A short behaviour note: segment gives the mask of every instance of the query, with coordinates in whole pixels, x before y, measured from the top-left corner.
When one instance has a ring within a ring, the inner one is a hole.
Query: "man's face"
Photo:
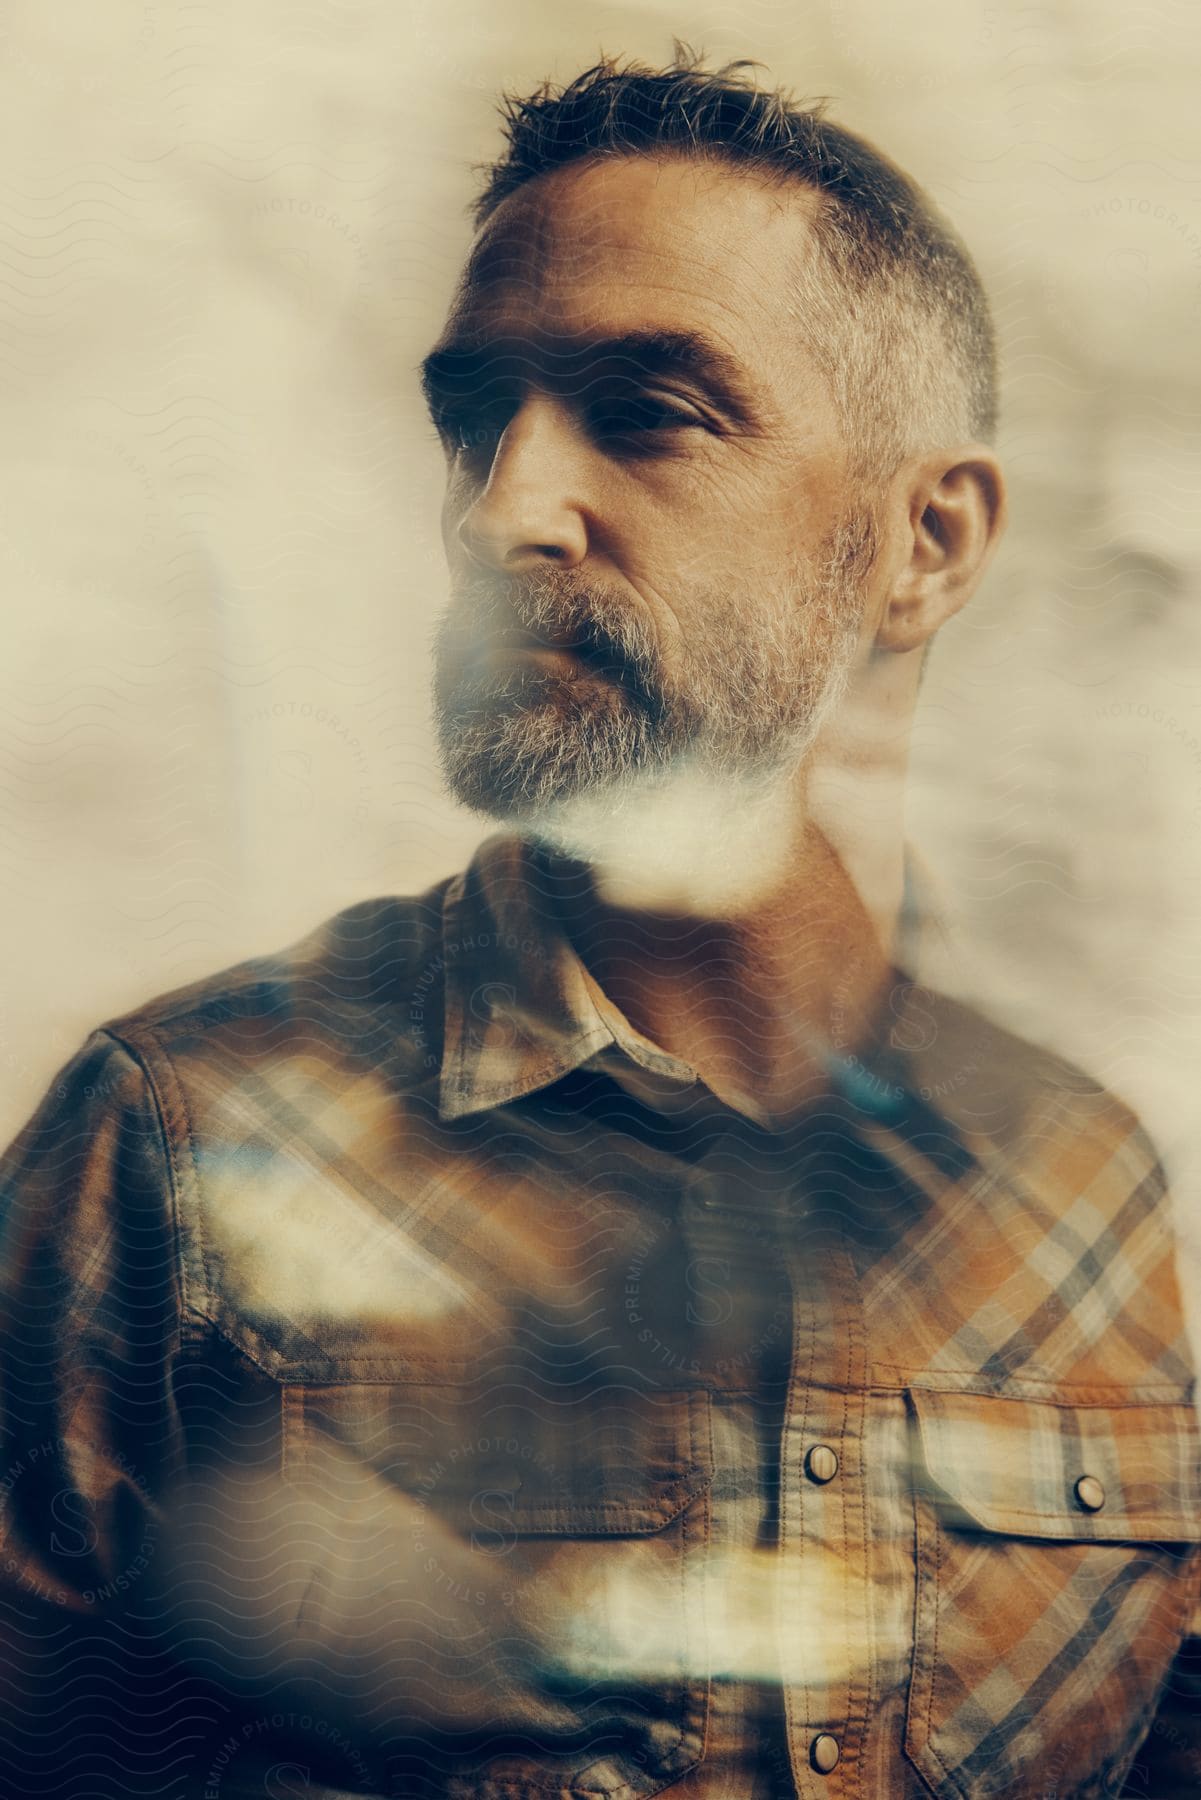
[[[872,544],[870,522],[847,488],[847,456],[827,390],[803,352],[793,302],[794,271],[809,245],[810,197],[800,188],[776,189],[740,172],[681,159],[631,158],[572,166],[535,180],[504,201],[478,239],[442,339],[426,365],[426,386],[449,462],[442,524],[453,594],[437,636],[435,695],[443,761],[451,789],[470,807],[527,822],[564,816],[578,798],[662,778],[681,768],[718,775],[773,774],[800,762],[843,687],[860,638]]]

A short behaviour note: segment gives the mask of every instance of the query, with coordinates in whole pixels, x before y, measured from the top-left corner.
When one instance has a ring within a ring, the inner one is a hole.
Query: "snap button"
[[[1095,1476],[1085,1474],[1076,1481],[1074,1491],[1077,1502],[1084,1511],[1097,1512],[1104,1506],[1106,1497],[1103,1485]]]
[[[840,1759],[840,1747],[835,1737],[827,1733],[821,1733],[813,1739],[810,1750],[810,1757],[813,1768],[819,1773],[828,1774],[835,1769]]]
[[[805,1469],[811,1480],[818,1484],[825,1484],[832,1480],[837,1473],[839,1464],[837,1455],[831,1448],[823,1444],[812,1446],[805,1459]]]

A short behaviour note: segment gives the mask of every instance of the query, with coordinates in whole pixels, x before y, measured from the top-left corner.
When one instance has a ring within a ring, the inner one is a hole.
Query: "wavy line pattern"
[[[12,0],[0,28],[0,431],[7,436],[0,530],[8,651],[0,677],[0,889],[10,950],[0,987],[0,1139],[7,1140],[94,1020],[295,937],[332,911],[383,893],[411,894],[463,861],[480,832],[438,789],[426,695],[429,635],[443,595],[440,454],[415,390],[468,244],[469,166],[496,148],[492,95],[615,49],[659,59],[674,32],[725,56],[751,55],[889,148],[924,181],[977,254],[999,326],[1012,527],[982,591],[939,638],[914,727],[907,824],[940,873],[923,977],[1031,1041],[1071,1057],[1134,1103],[1168,1159],[1186,1270],[1201,1268],[1201,1140],[1196,1121],[1201,981],[1194,898],[1201,875],[1197,338],[1201,312],[1201,152],[1194,125],[1201,19],[1185,0],[1065,7],[934,0],[917,14],[872,0],[573,6],[320,0],[221,8],[208,0],[118,0],[88,8]],[[147,1557],[193,1666],[173,1683],[131,1632],[115,1674],[84,1634],[64,1687],[80,1736],[46,1793],[138,1777],[167,1800],[200,1783],[220,1794],[316,1792],[320,1728],[332,1795],[384,1782],[357,1736],[337,1739],[347,1695],[376,1715],[399,1690],[465,1755],[467,1726],[444,1715],[449,1687],[494,1681],[496,1636],[448,1640],[449,1622],[513,1617],[502,1666],[541,1666],[496,1569],[556,1598],[551,1518],[572,1444],[590,1451],[568,1484],[603,1538],[613,1434],[569,1431],[575,1381],[639,1394],[688,1350],[651,1319],[655,1245],[637,1247],[616,1164],[595,1165],[596,1135],[526,1118],[505,1149],[519,1168],[558,1158],[580,1211],[564,1214],[532,1183],[527,1233],[510,1231],[505,1281],[544,1283],[473,1412],[474,1452],[436,1410],[382,1421],[363,1396],[291,1419],[290,1442],[346,1477],[340,1514],[201,1481],[188,1533]],[[344,1111],[323,1106],[321,1071],[346,1001],[331,981],[278,1031],[291,1056],[273,1095],[230,1088],[226,1156],[209,1163],[225,1274],[264,1307],[241,1351],[250,1367],[279,1332],[280,1259],[263,1256],[262,1213],[284,1219],[294,1288],[370,1333],[392,1287],[404,1285],[431,1335],[457,1307],[483,1344],[504,1284],[446,1280],[428,1235],[399,1240],[374,1191],[342,1179],[374,1140],[397,1043],[379,1030]],[[689,1680],[659,1601],[684,1528],[614,1541],[540,1725],[578,1765],[584,1740],[603,1792],[619,1727],[610,1668]],[[707,1609],[734,1677],[758,1670],[774,1583],[742,1523],[698,1592],[679,1582],[670,1607]],[[715,1407],[708,1449],[640,1412],[660,1476],[625,1492],[643,1526],[704,1511],[711,1472],[748,1456]],[[492,1254],[506,1216],[481,1164],[492,1126],[463,1117],[454,1180],[418,1155],[409,1173],[419,1224],[457,1206]],[[995,1255],[957,1270],[975,1329],[987,1336],[1026,1290],[1006,1257],[1035,1231],[1025,1212]],[[255,1130],[274,1107],[292,1107],[327,1155],[324,1212],[300,1216],[320,1187],[308,1162],[265,1156]],[[864,1227],[862,1150],[832,1153],[809,1219],[815,1240],[850,1211]],[[116,1350],[83,1306],[60,1329],[95,1334],[114,1366],[136,1366],[159,1314],[127,1270],[129,1341]],[[289,1714],[284,1758],[241,1734],[215,1680],[239,1659],[252,1722]],[[271,1440],[261,1412],[209,1376],[194,1393],[253,1454]],[[441,1584],[395,1634],[396,1573],[421,1533]],[[330,1620],[356,1597],[379,1617],[365,1673],[337,1655]],[[699,1729],[648,1706],[641,1721],[652,1762],[682,1770]],[[889,1095],[848,1067],[844,1085],[873,1142],[890,1134]],[[804,1619],[829,1613],[831,1569],[819,1555],[788,1601]],[[107,1708],[121,1709],[144,1768],[102,1766]],[[874,1315],[901,1331],[913,1293],[880,1263]],[[150,1472],[110,1469],[94,1490],[132,1517]],[[967,1399],[926,1424],[930,1446],[976,1443]],[[531,1527],[514,1559],[487,1560],[506,1508]],[[751,1337],[772,1329],[763,1240],[735,1243],[768,1303]],[[918,1131],[905,1168],[920,1190],[946,1143]],[[20,1757],[34,1754],[37,1719],[7,1702],[3,1722]],[[515,1704],[510,1738],[471,1745],[472,1755],[521,1757],[528,1722]],[[770,1188],[778,1173],[734,1152],[725,1177]],[[882,1465],[908,1468],[901,1427],[880,1421]],[[478,1533],[484,1570],[438,1531],[449,1520]],[[1058,1126],[1031,1126],[1030,1157],[1054,1168]],[[607,1122],[618,1138],[645,1124],[636,1095]],[[823,1648],[798,1629],[787,1649],[810,1674]],[[883,1243],[903,1230],[895,1197],[871,1221]],[[137,1384],[111,1402],[124,1425],[149,1401]],[[405,1793],[405,1750],[384,1724],[381,1740]],[[152,1259],[139,1223],[121,1252]],[[380,987],[412,970],[380,955]],[[87,1241],[97,1267],[113,1247],[100,1231]],[[281,1639],[296,1665],[277,1680]]]

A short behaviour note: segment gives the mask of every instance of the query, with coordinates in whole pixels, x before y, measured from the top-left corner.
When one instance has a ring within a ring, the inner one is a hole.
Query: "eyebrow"
[[[439,344],[420,364],[420,382],[429,410],[435,418],[457,400],[477,397],[482,386],[507,379],[568,392],[586,382],[597,364],[613,364],[624,373],[647,379],[681,377],[736,424],[748,425],[759,416],[739,360],[700,332],[647,328],[608,338],[538,338],[452,339]]]

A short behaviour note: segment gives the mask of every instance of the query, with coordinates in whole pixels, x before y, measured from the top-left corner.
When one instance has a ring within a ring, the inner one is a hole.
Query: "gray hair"
[[[677,42],[675,63],[662,71],[605,58],[562,87],[545,82],[527,97],[507,95],[502,103],[507,150],[489,169],[473,215],[481,226],[509,194],[536,177],[578,160],[641,154],[680,155],[727,163],[777,183],[797,182],[817,195],[811,254],[798,271],[795,298],[798,331],[830,387],[858,477],[869,482],[885,481],[908,454],[971,440],[993,441],[997,419],[995,338],[988,303],[972,259],[956,233],[914,181],[870,143],[824,116],[825,102],[802,107],[784,90],[757,87],[752,62],[738,61],[707,71],[701,58]]]

